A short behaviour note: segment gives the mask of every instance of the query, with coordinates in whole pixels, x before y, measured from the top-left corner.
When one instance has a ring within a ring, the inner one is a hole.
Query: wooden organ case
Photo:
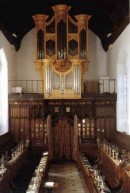
[[[44,99],[54,99],[81,98],[82,78],[82,74],[87,70],[89,61],[88,58],[88,44],[87,40],[88,34],[88,21],[90,16],[86,14],[80,14],[73,17],[69,15],[69,11],[71,7],[67,5],[56,5],[51,7],[55,15],[51,17],[47,15],[41,14],[34,15],[33,18],[36,28],[36,37],[37,45],[35,65],[36,65],[36,69],[40,74],[43,81],[42,89],[44,94]]]

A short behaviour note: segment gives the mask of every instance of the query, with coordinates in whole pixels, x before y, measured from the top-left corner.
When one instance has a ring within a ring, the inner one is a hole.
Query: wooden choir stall
[[[21,142],[11,150],[11,152],[10,156],[6,150],[5,154],[2,154],[0,161],[0,193],[8,193],[10,192],[12,188],[16,188],[16,185],[14,184],[14,180],[20,170],[23,165],[27,164],[27,160],[28,144],[26,143]]]

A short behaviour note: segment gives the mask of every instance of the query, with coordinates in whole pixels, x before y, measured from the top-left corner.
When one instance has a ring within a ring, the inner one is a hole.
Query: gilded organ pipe
[[[36,40],[37,44],[36,57],[35,63],[37,71],[40,72],[41,78],[45,84],[42,86],[45,98],[55,99],[56,98],[81,98],[81,85],[83,74],[88,68],[89,61],[88,56],[88,21],[90,18],[90,16],[86,14],[80,14],[72,17],[69,13],[69,11],[71,8],[70,6],[61,4],[59,5],[52,6],[53,14],[50,19],[49,15],[40,14],[34,15],[33,18],[36,28]],[[60,86],[55,86],[56,82],[51,80],[55,79],[54,80],[58,79],[61,84]],[[72,78],[69,78],[71,74]],[[71,84],[73,86],[67,86]],[[69,80],[71,82],[68,84]]]

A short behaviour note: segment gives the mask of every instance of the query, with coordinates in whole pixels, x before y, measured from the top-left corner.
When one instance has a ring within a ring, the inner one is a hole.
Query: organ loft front
[[[32,21],[34,26],[35,58],[34,63],[36,72],[39,76],[41,80],[31,80],[13,81],[10,83],[11,91],[9,94],[9,132],[3,136],[0,136],[1,143],[0,150],[1,155],[0,164],[0,175],[1,179],[0,186],[0,193],[7,193],[11,190],[17,188],[17,182],[14,180],[18,178],[20,170],[23,166],[25,167],[24,174],[27,167],[30,175],[30,168],[35,165],[32,175],[32,179],[28,184],[28,188],[25,193],[36,193],[51,192],[60,186],[60,192],[63,188],[60,182],[61,178],[56,185],[48,189],[45,183],[49,181],[49,168],[56,163],[56,169],[59,163],[72,163],[78,165],[78,171],[82,173],[85,182],[87,186],[87,193],[102,193],[106,192],[113,193],[130,193],[130,148],[130,139],[125,135],[117,132],[116,107],[117,100],[116,87],[114,80],[103,79],[94,81],[86,80],[90,65],[91,58],[89,58],[88,31],[89,23],[92,19],[91,15],[82,13],[73,16],[72,6],[62,4],[51,6],[49,14],[40,13],[32,16]]]

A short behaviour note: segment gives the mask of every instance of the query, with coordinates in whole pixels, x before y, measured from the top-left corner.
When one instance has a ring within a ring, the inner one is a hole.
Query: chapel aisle
[[[48,180],[46,181],[52,181],[58,183],[58,188],[55,190],[53,190],[53,193],[89,193],[89,191],[88,191],[84,180],[82,175],[79,171],[75,163],[67,163],[69,162],[65,163],[51,164],[48,175]]]

